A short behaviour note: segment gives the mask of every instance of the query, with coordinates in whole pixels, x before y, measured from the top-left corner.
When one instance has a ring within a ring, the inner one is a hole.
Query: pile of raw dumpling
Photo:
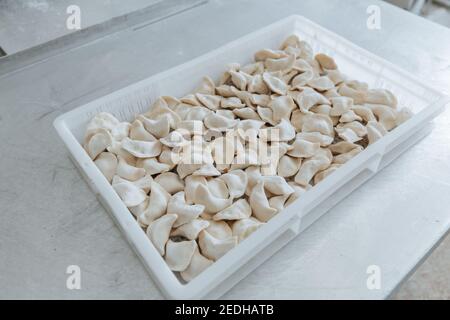
[[[410,117],[412,113],[407,109],[398,109],[396,97],[386,89],[370,89],[366,83],[349,79],[340,72],[334,60],[326,54],[314,55],[310,46],[294,35],[287,38],[278,50],[264,49],[254,54],[255,62],[247,65],[230,64],[216,85],[209,77],[203,78],[197,90],[179,99],[168,96],[158,98],[147,113],[136,116],[133,122],[121,122],[109,113],[99,113],[87,126],[84,148],[144,230],[155,247],[173,271],[178,272],[185,281],[191,280],[295,200],[306,190],[318,183],[368,146]]]

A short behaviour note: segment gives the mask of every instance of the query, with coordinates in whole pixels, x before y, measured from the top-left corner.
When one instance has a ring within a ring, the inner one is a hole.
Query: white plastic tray
[[[159,287],[168,298],[185,299],[218,298],[337,203],[426,134],[431,120],[442,111],[449,98],[388,62],[379,58],[339,36],[300,16],[291,16],[228,44],[196,59],[127,87],[82,106],[57,118],[54,124],[78,168],[98,198],[116,221],[126,238],[137,253]],[[400,105],[410,107],[416,113],[412,118],[363,151],[322,182],[311,189],[296,202],[280,213],[188,284],[183,284],[169,268],[123,203],[80,145],[87,123],[93,116],[102,111],[110,112],[122,120],[131,120],[136,114],[146,111],[157,96],[164,95],[182,96],[193,90],[204,75],[208,75],[217,80],[229,62],[249,63],[256,51],[263,48],[277,48],[286,37],[294,33],[310,43],[315,52],[324,52],[335,58],[341,70],[352,78],[365,81],[372,87],[391,89],[398,98]]]

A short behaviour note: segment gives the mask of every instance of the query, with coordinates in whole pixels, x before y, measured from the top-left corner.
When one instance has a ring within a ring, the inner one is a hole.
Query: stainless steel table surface
[[[299,14],[319,23],[365,48],[399,65],[447,92],[450,87],[450,30],[381,2],[348,0],[306,1],[232,1],[212,0],[207,4],[141,28],[131,28],[75,49],[68,51],[0,77],[0,298],[130,298],[143,299],[162,298],[161,294],[130,247],[71,162],[52,125],[55,117],[97,97],[196,57],[250,32],[292,14]],[[436,121],[436,127],[432,133],[357,190],[226,294],[224,298],[387,298],[450,229],[450,113],[447,109]],[[81,269],[81,290],[67,290],[66,285],[66,267],[77,264]],[[366,27],[367,7],[373,3],[381,7],[381,29],[369,31]],[[381,272],[381,289],[369,290],[366,285],[368,265],[379,265]]]
[[[98,1],[86,0],[77,0],[76,2],[69,0],[25,0],[20,1],[10,0],[0,0],[0,46],[9,54],[18,52],[57,38],[69,33],[73,32],[73,30],[69,30],[66,25],[66,20],[69,15],[65,13],[69,6],[75,4],[80,8],[81,26],[83,28],[101,23],[118,16],[125,15],[135,10],[140,10],[161,0],[129,0],[125,1],[119,0]]]

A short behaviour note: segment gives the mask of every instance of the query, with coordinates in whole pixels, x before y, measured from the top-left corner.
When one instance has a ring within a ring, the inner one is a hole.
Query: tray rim
[[[407,135],[410,128],[418,128],[423,123],[430,120],[443,110],[445,105],[450,102],[450,97],[443,94],[406,71],[308,19],[299,15],[291,15],[276,22],[257,30],[193,59],[141,80],[82,105],[57,117],[54,121],[54,126],[73,158],[79,166],[80,171],[84,172],[83,177],[114,219],[119,228],[151,274],[152,278],[167,297],[177,299],[202,297],[212,291],[229,277],[249,259],[242,254],[251,252],[255,254],[270,244],[266,244],[254,252],[257,243],[261,245],[293,219],[298,219],[299,224],[302,217],[308,214],[312,209],[307,207],[326,191],[331,189],[336,181],[344,184],[351,181],[345,177],[359,166],[369,163],[372,158],[382,157],[387,147],[400,137]],[[228,253],[188,284],[183,284],[179,281],[153,246],[113,189],[91,160],[66,124],[66,120],[78,114],[96,107],[105,100],[113,100],[118,97],[122,97],[125,92],[142,87],[145,83],[153,83],[193,64],[208,60],[227,48],[233,47],[250,38],[256,37],[266,31],[288,23],[292,23],[295,31],[300,23],[307,23],[312,27],[328,34],[353,49],[364,53],[367,57],[396,72],[412,81],[420,83],[420,86],[436,94],[441,98],[419,112],[412,118],[366,149],[348,162],[333,174],[333,179],[328,179],[309,190],[302,198],[306,200],[296,202],[276,216],[268,223],[251,235],[252,241],[243,241],[233,250]],[[126,228],[131,228],[133,223],[140,228],[140,233]],[[245,261],[236,266],[235,261]],[[124,209],[126,210],[126,215],[122,217]],[[150,250],[145,254],[141,253],[145,250]],[[223,278],[218,279],[219,275]]]

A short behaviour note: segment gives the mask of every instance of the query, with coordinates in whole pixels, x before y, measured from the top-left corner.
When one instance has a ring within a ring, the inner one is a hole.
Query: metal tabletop
[[[52,125],[57,116],[93,99],[203,54],[228,42],[292,14],[299,14],[317,22],[363,47],[425,79],[437,87],[448,92],[450,88],[450,30],[382,2],[373,0],[235,1],[212,0],[208,3],[148,25],[127,28],[78,47],[64,51],[0,75],[0,298],[124,298],[147,299],[163,297],[128,244],[71,162]],[[432,133],[348,197],[226,294],[223,298],[368,298],[385,299],[424,258],[447,232],[450,226],[450,110],[446,111],[436,119],[436,127]],[[66,286],[68,265],[78,265],[81,269],[81,290],[68,290]],[[367,30],[368,6],[374,4],[381,8],[381,30]],[[367,268],[373,264],[381,269],[381,289],[372,291],[367,288]]]

